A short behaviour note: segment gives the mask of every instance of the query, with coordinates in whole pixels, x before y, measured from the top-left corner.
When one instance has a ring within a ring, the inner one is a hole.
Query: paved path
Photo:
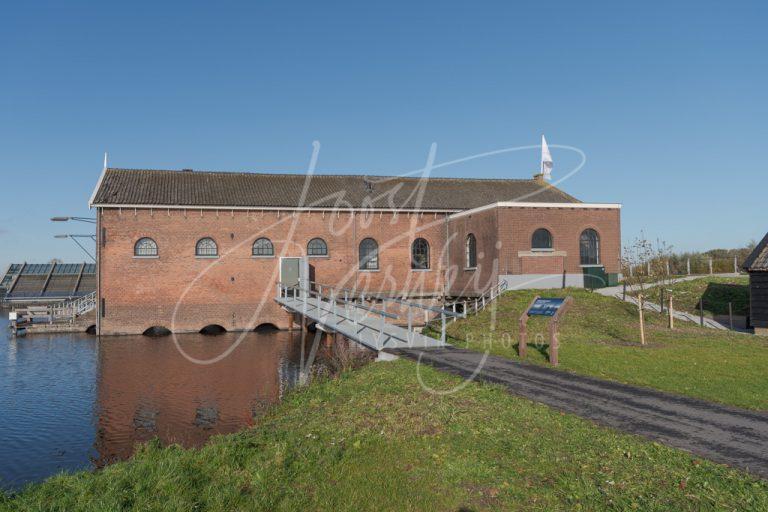
[[[512,393],[629,433],[638,434],[719,462],[768,478],[768,413],[754,412],[662,392],[574,374],[545,367],[524,363],[489,355],[476,379],[504,385]],[[397,354],[421,361],[444,371],[466,377],[471,376],[485,355],[481,353],[449,347],[434,349],[408,349],[391,351]]]

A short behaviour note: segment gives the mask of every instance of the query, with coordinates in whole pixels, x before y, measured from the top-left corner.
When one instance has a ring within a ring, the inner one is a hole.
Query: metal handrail
[[[355,293],[352,289],[337,288],[308,280],[299,279],[299,283],[295,285],[288,285],[281,282],[277,283],[277,298],[290,297],[292,292],[294,299],[302,298],[303,308],[315,298],[317,311],[324,311],[351,320],[357,325],[359,319],[355,316],[351,317],[342,315],[336,308],[337,302],[345,305],[344,311],[349,315],[347,308],[351,305],[380,316],[379,337],[380,341],[384,334],[385,318],[398,319],[398,315],[386,311],[386,302],[391,302],[406,306],[408,321],[408,339],[410,343],[413,330],[413,317],[412,312],[414,308],[439,314],[441,322],[441,342],[445,345],[446,337],[446,324],[449,317],[456,319],[467,317],[464,312],[460,313],[446,309],[429,306],[396,298],[386,297],[376,297],[376,301],[381,299],[384,309],[382,310],[370,307],[365,305],[366,296],[362,291],[359,296],[360,302],[355,299],[350,299],[350,292]],[[326,297],[332,306],[327,310],[321,306]],[[323,289],[330,290],[330,294],[323,294]],[[301,286],[305,281],[310,287]],[[336,292],[340,291],[344,293],[343,297]],[[298,291],[303,297],[297,296]]]
[[[412,310],[414,308],[435,313],[439,315],[441,322],[441,342],[445,344],[446,336],[446,324],[449,317],[456,319],[467,317],[465,312],[460,313],[446,309],[429,306],[396,298],[376,296],[376,300],[381,300],[386,309],[386,302],[391,302],[406,306],[407,310],[407,321],[409,334],[413,329],[413,319]],[[345,293],[345,299],[338,299],[349,303],[349,292],[355,293],[357,291],[343,288],[338,288],[328,285],[324,285],[310,280],[306,282],[311,286],[314,285],[322,295],[323,288],[329,288],[332,292],[337,291],[341,291]],[[360,292],[359,296],[362,302],[365,302],[366,296],[364,292]],[[359,304],[356,302],[351,302],[357,307],[368,308],[363,304]],[[299,280],[299,289],[306,291],[312,291],[307,289],[301,288],[301,280]]]
[[[443,313],[449,316],[463,318],[463,314],[443,308],[425,305],[392,297],[384,297],[377,295],[365,295],[364,292],[359,292],[362,299],[375,296],[376,300],[380,300],[383,302],[392,302],[410,307],[412,307],[429,311],[436,313]],[[311,284],[315,284],[316,286],[330,288],[338,291],[347,292],[358,293],[357,290],[353,290],[345,288],[339,288],[328,285],[323,285],[314,281],[310,281]]]
[[[393,319],[397,319],[400,317],[395,314],[358,303],[353,300],[346,299],[330,295],[324,295],[320,292],[312,290],[307,290],[301,289],[299,290],[306,291],[309,295],[313,295],[329,299],[330,301],[339,302],[346,304],[352,304],[356,307],[368,311],[377,315]]]
[[[474,305],[473,314],[476,314],[485,309],[485,307],[499,297],[507,288],[507,281],[503,281],[498,284],[491,287],[473,300],[456,301],[450,304],[455,311],[457,305],[461,304],[465,313],[469,310],[468,305]]]

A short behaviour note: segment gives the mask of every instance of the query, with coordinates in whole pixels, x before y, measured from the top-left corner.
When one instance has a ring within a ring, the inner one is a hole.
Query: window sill
[[[159,259],[159,255],[153,256],[146,256],[134,255],[133,258],[136,259]]]
[[[580,267],[582,268],[586,268],[603,267],[604,265],[599,263],[597,264],[581,264]]]
[[[358,269],[359,272],[378,272],[381,270],[377,269]]]
[[[545,253],[554,252],[554,249],[552,248],[531,248],[531,252],[538,252]]]
[[[477,270],[477,267],[466,267],[465,266],[464,271],[473,271]]]
[[[330,259],[330,256],[328,255],[308,255],[308,258],[313,259]]]
[[[411,268],[411,271],[414,272],[430,272],[433,270],[429,268],[421,269],[417,269]]]
[[[273,255],[252,255],[251,258],[254,259],[273,259],[276,257]]]
[[[219,256],[217,255],[206,256],[204,255],[196,255],[195,258],[198,259],[218,259]]]

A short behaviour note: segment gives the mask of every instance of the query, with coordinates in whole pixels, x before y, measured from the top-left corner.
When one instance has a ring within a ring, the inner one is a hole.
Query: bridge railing
[[[506,291],[508,286],[506,281],[501,281],[499,284],[492,286],[479,296],[478,297],[470,298],[460,301],[456,301],[448,305],[453,311],[457,311],[457,306],[461,306],[462,311],[467,315],[471,314],[477,314],[484,309]]]
[[[316,285],[314,289],[300,285],[302,284],[289,286],[278,282],[278,297],[289,298],[300,301],[305,315],[308,305],[313,305],[319,313],[323,312],[329,315],[336,316],[351,321],[355,326],[359,325],[361,319],[359,315],[355,313],[353,309],[364,310],[366,314],[370,313],[379,317],[378,333],[378,340],[380,344],[385,336],[386,318],[397,320],[398,315],[359,303],[347,297],[339,297],[331,286]],[[337,307],[339,303],[343,304],[342,308]],[[327,304],[328,308],[323,307]]]
[[[440,318],[441,329],[440,340],[444,344],[446,340],[446,325],[449,318],[466,318],[466,312],[457,312],[454,305],[453,310],[426,305],[393,297],[384,297],[372,294],[366,295],[365,290],[361,291],[321,284],[313,281],[299,280],[299,285],[289,286],[278,284],[278,294],[288,298],[292,292],[293,299],[301,299],[303,294],[307,299],[315,298],[318,302],[318,308],[323,296],[334,304],[332,308],[335,312],[335,304],[340,301],[347,307],[352,305],[380,316],[381,331],[383,331],[384,318],[396,319],[400,317],[387,311],[387,303],[397,304],[406,309],[408,336],[410,342],[414,321],[414,311],[419,310],[432,313]],[[365,305],[366,300],[374,300],[381,301],[382,309],[377,309]]]

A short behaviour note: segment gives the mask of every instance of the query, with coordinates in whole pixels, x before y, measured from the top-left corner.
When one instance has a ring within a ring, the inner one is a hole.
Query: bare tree
[[[663,286],[669,284],[671,277],[668,263],[672,253],[672,246],[659,239],[652,241],[646,238],[642,231],[640,236],[635,238],[631,245],[624,247],[621,262],[623,277],[628,289],[632,291],[644,292],[647,286]]]

